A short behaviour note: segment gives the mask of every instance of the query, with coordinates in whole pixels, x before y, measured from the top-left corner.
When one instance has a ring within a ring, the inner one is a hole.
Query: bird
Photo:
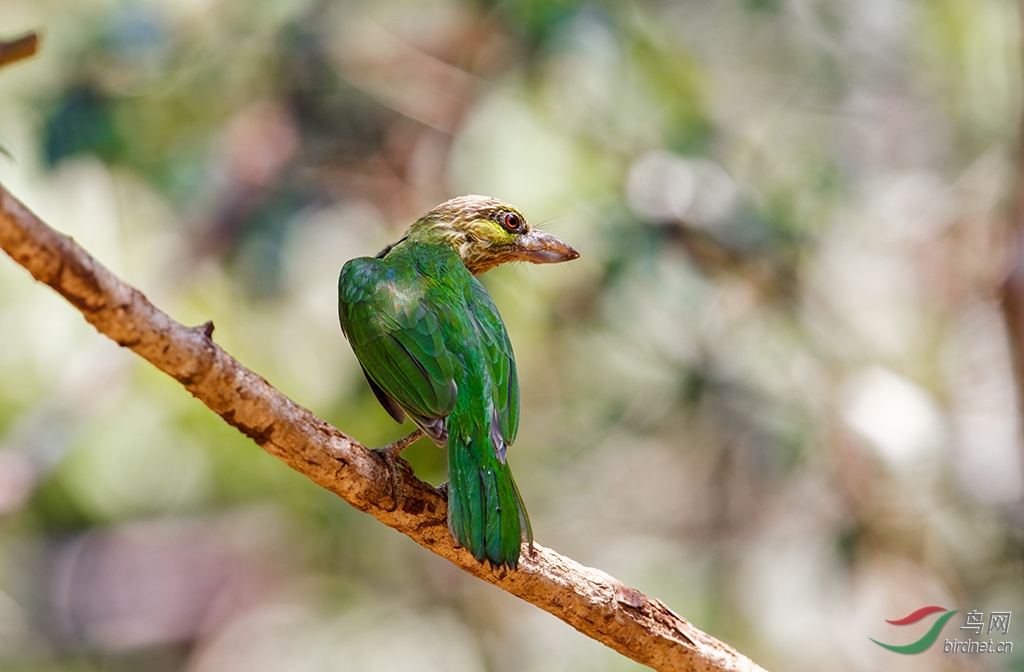
[[[517,570],[523,542],[533,554],[533,533],[523,500],[506,459],[506,450],[515,440],[519,425],[520,399],[516,362],[507,330],[492,298],[476,276],[506,262],[558,263],[578,258],[580,253],[554,236],[530,225],[516,206],[488,196],[465,195],[444,202],[417,219],[397,242],[390,244],[373,257],[358,257],[345,262],[339,277],[339,316],[341,325],[375,397],[394,420],[402,424],[407,416],[419,427],[411,435],[376,450],[394,470],[401,451],[424,435],[448,452],[447,525],[454,540],[482,563]]]

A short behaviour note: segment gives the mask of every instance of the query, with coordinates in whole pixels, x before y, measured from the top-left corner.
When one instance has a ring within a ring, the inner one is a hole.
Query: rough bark
[[[99,332],[141,356],[182,384],[189,392],[233,426],[295,470],[466,571],[553,614],[586,635],[639,662],[661,670],[709,671],[713,670],[750,671],[763,669],[728,645],[700,631],[657,599],[650,598],[599,570],[585,566],[537,544],[535,556],[522,559],[519,570],[494,570],[477,562],[466,550],[454,546],[446,525],[446,500],[437,490],[401,467],[393,479],[387,464],[379,456],[277,391],[267,381],[238,362],[211,339],[213,323],[188,328],[153,305],[140,291],[120,280],[69,237],[52,230],[0,185],[0,247],[34,276],[66,298]]]

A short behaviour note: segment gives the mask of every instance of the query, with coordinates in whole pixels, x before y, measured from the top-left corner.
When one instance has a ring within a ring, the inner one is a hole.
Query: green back
[[[447,417],[455,407],[458,390],[483,385],[482,395],[473,399],[472,409],[480,421],[494,424],[495,450],[503,462],[505,447],[515,441],[519,416],[519,393],[514,357],[505,326],[490,296],[476,278],[471,275],[453,249],[446,245],[406,241],[389,250],[384,258],[356,258],[345,264],[339,280],[339,311],[341,326],[369,379],[420,424]]]

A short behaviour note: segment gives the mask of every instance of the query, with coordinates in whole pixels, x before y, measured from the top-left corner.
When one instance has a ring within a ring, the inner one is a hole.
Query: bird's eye
[[[503,215],[503,224],[506,229],[511,232],[516,232],[522,227],[522,219],[517,213],[508,212]]]

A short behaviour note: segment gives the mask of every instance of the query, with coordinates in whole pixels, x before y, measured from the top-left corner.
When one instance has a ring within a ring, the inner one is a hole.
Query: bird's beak
[[[516,259],[520,261],[526,261],[539,264],[556,263],[573,260],[580,256],[578,252],[554,236],[538,229],[531,229],[526,233],[520,236],[516,242]]]

